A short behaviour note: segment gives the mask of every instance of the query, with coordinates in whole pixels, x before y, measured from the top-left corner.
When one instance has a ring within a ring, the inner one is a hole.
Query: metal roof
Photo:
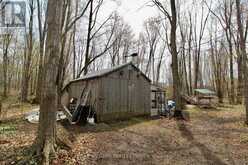
[[[195,91],[202,94],[206,94],[213,95],[217,93],[208,89],[196,89],[193,91]]]
[[[89,73],[80,78],[72,80],[71,82],[76,82],[78,81],[90,79],[104,76],[105,75],[109,74],[126,66],[130,65],[132,63],[128,63],[120,65],[107,69],[104,69],[92,72]]]
[[[105,76],[121,69],[128,66],[131,66],[139,72],[140,72],[143,77],[148,81],[151,82],[151,80],[138,68],[131,62],[130,62],[128,63],[127,63],[113,67],[108,69],[104,69],[97,71],[89,73],[82,77],[77,79],[75,79],[71,81],[65,86],[63,90],[69,85],[72,83],[80,81],[85,81],[91,79],[99,78]]]

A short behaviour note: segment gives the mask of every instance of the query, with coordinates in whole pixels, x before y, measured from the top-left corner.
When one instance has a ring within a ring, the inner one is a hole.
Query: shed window
[[[157,108],[157,104],[156,100],[152,100],[152,108]]]
[[[152,105],[152,108],[157,108],[157,98],[156,100],[157,96],[157,93],[156,92],[152,92],[152,99],[151,97],[152,101],[151,99],[152,103],[151,107]]]

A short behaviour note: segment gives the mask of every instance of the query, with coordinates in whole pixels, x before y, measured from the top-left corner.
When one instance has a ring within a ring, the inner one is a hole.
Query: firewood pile
[[[193,96],[183,95],[182,96],[183,101],[184,101],[188,104],[197,105],[198,103],[197,102],[197,98]]]

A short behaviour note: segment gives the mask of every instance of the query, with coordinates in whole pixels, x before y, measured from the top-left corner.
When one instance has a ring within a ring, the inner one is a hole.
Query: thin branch
[[[169,13],[165,8],[160,1],[156,0],[152,0],[154,3],[163,14],[168,18],[171,23],[172,21],[172,19]]]
[[[88,0],[88,1],[85,7],[79,16],[76,17],[72,22],[68,24],[67,28],[66,28],[64,33],[62,34],[66,34],[73,26],[80,18],[84,15],[88,8],[90,3],[92,3],[90,2],[94,0]]]

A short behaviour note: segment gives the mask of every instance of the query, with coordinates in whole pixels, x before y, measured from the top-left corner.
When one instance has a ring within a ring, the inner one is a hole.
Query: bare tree
[[[237,17],[238,33],[240,41],[240,49],[242,54],[241,54],[243,58],[243,67],[244,83],[244,87],[245,103],[246,115],[246,119],[245,123],[248,124],[248,82],[247,61],[246,46],[246,42],[245,38],[246,34],[244,32],[244,27],[243,27],[241,18],[242,16],[241,9],[241,5],[240,0],[236,0],[236,7],[237,13],[236,11]]]
[[[93,28],[92,26],[93,22],[93,4],[94,0],[91,0],[90,6],[89,17],[88,29],[87,36],[86,50],[85,57],[85,67],[86,65],[84,72],[84,74],[87,74],[88,70],[89,56],[90,46],[91,36],[91,32]]]
[[[186,91],[189,96],[190,94],[190,87],[188,81],[188,76],[186,64],[186,45],[187,41],[186,43],[187,32],[188,28],[187,30],[187,25],[184,25],[184,24],[180,18],[181,18],[179,15],[179,25],[181,40],[181,48],[180,52],[181,56],[181,64],[182,62],[181,70],[182,76],[181,81],[181,85],[186,87]]]
[[[159,83],[160,82],[160,78],[161,74],[160,76],[161,72],[161,68],[164,55],[166,46],[164,45],[163,44],[160,48],[160,53],[159,51],[160,55],[159,57],[158,61],[159,59],[157,66],[156,81],[154,82]]]
[[[94,38],[95,36],[100,30],[112,17],[112,15],[105,20],[98,28],[95,32],[93,32],[94,28],[96,25],[99,11],[103,3],[103,0],[98,0],[95,9],[94,6],[94,0],[91,0],[89,13],[88,28],[87,32],[86,49],[85,55],[84,68],[84,75],[88,73],[88,69],[90,62],[91,61],[89,56],[91,44],[91,42]]]
[[[188,63],[189,77],[189,87],[190,91],[189,89],[190,92],[189,92],[191,96],[193,94],[192,79],[192,67],[191,63],[192,59],[191,57],[192,57],[191,53],[192,41],[193,30],[192,19],[191,12],[189,15],[189,27],[190,25],[189,29],[190,28],[188,36],[188,57],[189,65]]]
[[[48,0],[47,25],[47,30],[46,49],[44,61],[43,74],[42,93],[41,97],[40,112],[38,134],[35,142],[38,156],[41,153],[43,157],[42,164],[47,165],[49,164],[49,159],[52,154],[55,154],[56,134],[56,122],[57,100],[57,84],[58,86],[57,78],[59,70],[60,47],[61,39],[61,20],[62,2],[55,0]]]
[[[224,46],[223,41],[221,44],[219,49],[218,46],[217,33],[215,30],[215,34],[214,38],[212,32],[210,32],[210,54],[211,64],[213,72],[214,85],[216,90],[219,101],[219,103],[223,103],[223,96],[224,98],[223,89],[223,83],[224,79],[223,72],[223,52]],[[209,30],[212,31],[213,29]]]
[[[24,63],[23,68],[22,83],[21,96],[21,100],[22,102],[26,102],[28,98],[29,85],[30,75],[30,68],[32,56],[33,50],[33,25],[34,19],[33,21],[34,15],[34,8],[35,8],[34,4],[34,0],[29,0],[29,6],[30,14],[29,21],[28,34],[26,39],[27,45],[24,55]]]
[[[198,88],[198,84],[200,72],[200,59],[201,51],[202,41],[204,34],[208,18],[209,18],[210,12],[209,10],[206,15],[205,17],[205,12],[204,7],[202,4],[201,11],[200,28],[199,35],[197,32],[197,16],[195,16],[194,34],[195,49],[194,66],[194,77],[195,75],[194,83],[194,87],[195,89]],[[197,13],[194,14],[197,15]]]
[[[106,24],[112,19],[112,14],[93,32],[92,33],[89,39],[90,39],[91,42],[92,40],[101,36],[106,36],[105,39],[106,42],[103,41],[100,47],[100,51],[93,56],[89,56],[88,63],[81,68],[80,69],[79,74],[78,72],[77,78],[79,78],[83,72],[84,72],[86,68],[88,69],[90,65],[91,64],[96,60],[102,56],[110,50],[116,41],[117,41],[118,37],[114,37],[114,32],[116,28],[116,24],[111,24],[113,25],[107,26]],[[103,28],[105,24],[107,28],[108,27],[110,28],[105,30],[100,35],[99,33]],[[92,24],[92,29],[95,25],[93,22],[94,26]],[[93,21],[95,22],[97,20]],[[96,17],[94,17],[95,18],[96,20]]]
[[[147,20],[144,25],[145,27],[146,36],[148,44],[149,49],[148,62],[146,67],[145,74],[149,75],[150,76],[152,70],[152,80],[155,81],[155,55],[157,48],[159,40],[159,36],[160,32],[159,31],[160,23],[159,19],[161,18],[151,18]]]
[[[116,12],[113,14],[113,18],[111,22],[111,26],[115,27],[114,31],[113,36],[116,40],[113,44],[112,48],[107,52],[109,53],[111,60],[111,65],[113,66],[118,65],[126,60],[125,56],[127,56],[129,52],[128,53],[129,48],[133,41],[133,33],[129,25],[125,23],[122,17],[120,17]],[[123,56],[123,60],[122,58]]]
[[[36,88],[36,101],[39,102],[40,102],[41,88],[40,89],[42,82],[42,75],[43,61],[45,38],[46,34],[47,22],[46,12],[45,11],[45,16],[43,16],[43,11],[42,13],[43,6],[40,1],[41,0],[37,0],[37,14],[38,20],[39,38],[39,55],[38,78]],[[46,18],[45,19],[43,24],[42,18]]]
[[[181,118],[182,116],[182,109],[181,100],[180,87],[178,71],[178,56],[176,39],[177,19],[176,3],[175,0],[170,0],[170,4],[171,16],[169,13],[161,2],[157,0],[153,0],[153,1],[164,15],[166,16],[169,21],[171,26],[170,29],[170,46],[172,57],[172,67],[173,85],[173,93],[176,104],[175,112],[174,116],[177,117]]]
[[[76,77],[76,38],[77,24],[75,23],[73,27],[73,79],[77,78]],[[75,3],[75,18],[78,14],[78,9],[79,3],[77,0]]]
[[[220,4],[221,6],[218,7],[219,14],[217,14],[210,8],[206,2],[205,3],[209,9],[212,14],[216,17],[219,22],[225,33],[226,38],[228,43],[229,48],[230,64],[230,76],[231,86],[230,99],[230,103],[233,104],[235,103],[235,96],[234,87],[235,89],[234,83],[234,79],[233,54],[233,49],[232,34],[233,36],[232,25],[233,8],[234,2],[231,0],[224,0],[223,4],[224,5]]]
[[[11,43],[12,37],[13,35],[9,33],[4,35],[3,36],[3,45],[2,43],[3,47],[2,49],[3,51],[3,86],[4,84],[3,96],[4,98],[7,97],[8,80],[8,70],[9,56],[8,58],[9,48]]]

